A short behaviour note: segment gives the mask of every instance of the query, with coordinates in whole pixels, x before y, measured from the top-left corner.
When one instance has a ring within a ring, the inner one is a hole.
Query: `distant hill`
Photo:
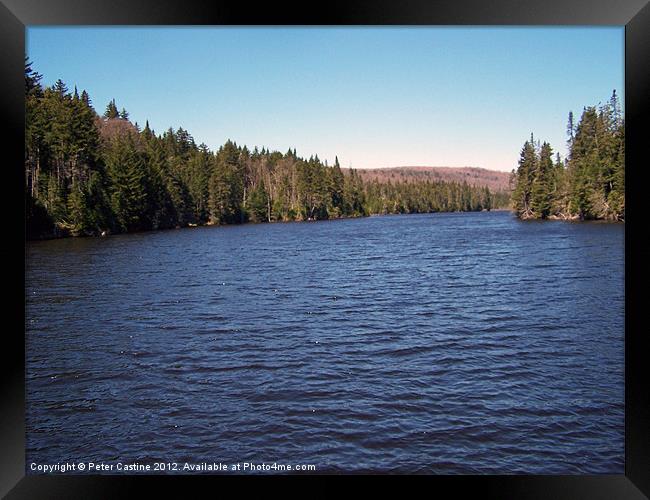
[[[395,167],[364,169],[360,168],[356,170],[360,177],[365,181],[379,180],[381,182],[395,182],[424,180],[441,181],[466,182],[471,185],[480,186],[486,186],[493,192],[510,190],[509,183],[510,173],[474,167],[438,167],[416,166],[405,166],[403,167]]]

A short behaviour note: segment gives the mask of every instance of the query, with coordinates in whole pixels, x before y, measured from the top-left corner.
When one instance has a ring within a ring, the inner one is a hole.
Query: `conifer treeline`
[[[578,124],[574,123],[573,113],[569,113],[569,119],[567,128],[569,152],[568,156],[563,163],[557,154],[554,162],[551,144],[535,142],[533,135],[523,146],[517,170],[512,172],[512,205],[521,219],[535,218],[586,219],[599,219],[625,221],[625,171],[624,156],[625,152],[624,121],[615,90],[609,101],[598,107],[593,106],[585,108]]]
[[[158,135],[146,124],[143,129],[128,120],[128,112],[123,108],[119,112],[114,99],[109,103],[103,116],[97,116],[87,92],[70,91],[60,79],[52,87],[42,88],[39,76],[26,60],[25,74],[26,114],[25,175],[28,237],[95,235],[107,232],[124,232],[202,224],[219,224],[322,219],[377,214],[483,210],[493,207],[493,196],[488,189],[450,182],[363,182],[354,169],[342,170],[337,160],[331,168],[316,156],[305,159],[297,156],[295,149],[282,153],[246,148],[229,141],[213,153],[203,144],[197,146],[190,134],[181,128]]]

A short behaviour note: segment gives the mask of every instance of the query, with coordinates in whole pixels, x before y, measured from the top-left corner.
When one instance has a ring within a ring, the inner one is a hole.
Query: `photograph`
[[[25,475],[198,475],[372,474],[473,475],[624,475],[626,471],[625,26],[149,26],[26,25],[24,62],[25,336]]]

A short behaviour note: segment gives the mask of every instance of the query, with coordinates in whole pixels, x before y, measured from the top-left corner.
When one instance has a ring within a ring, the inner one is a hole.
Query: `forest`
[[[264,148],[251,150],[229,140],[214,153],[204,144],[197,145],[189,132],[180,127],[156,134],[147,121],[143,128],[129,120],[129,113],[112,99],[101,116],[96,112],[87,91],[70,90],[61,79],[49,88],[41,85],[41,77],[25,59],[25,188],[27,237],[31,239],[70,236],[86,236],[201,225],[232,224],[250,222],[303,221],[383,214],[489,210],[504,198],[502,193],[493,194],[487,187],[472,186],[465,182],[421,181],[413,182],[363,181],[354,169],[342,169],[337,158],[332,166],[317,157],[299,158],[295,149],[282,153]]]
[[[512,206],[520,219],[565,219],[625,221],[625,136],[624,121],[618,97],[614,89],[610,99],[603,105],[585,107],[578,123],[574,123],[574,114],[570,112],[567,126],[568,144],[568,156],[563,162],[557,153],[553,159],[553,149],[549,143],[536,141],[532,135],[522,148],[517,169],[512,171]]]

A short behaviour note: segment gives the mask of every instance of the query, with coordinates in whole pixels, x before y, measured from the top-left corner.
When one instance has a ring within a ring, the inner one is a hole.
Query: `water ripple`
[[[623,226],[609,224],[521,223],[505,212],[381,217],[302,224],[280,224],[201,228],[94,239],[74,239],[28,243],[26,267],[27,461],[56,463],[68,460],[123,461],[190,461],[314,463],[320,472],[623,474],[624,388],[624,285]]]

